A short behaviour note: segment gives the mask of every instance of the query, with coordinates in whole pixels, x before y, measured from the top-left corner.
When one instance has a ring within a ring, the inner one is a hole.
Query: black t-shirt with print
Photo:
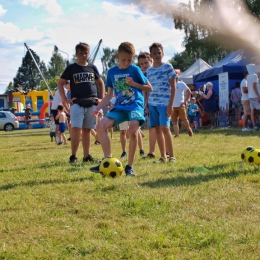
[[[71,64],[70,64],[65,70],[61,76],[62,79],[70,80],[71,98],[75,97],[76,98],[98,97],[97,96],[97,88],[95,84],[95,80],[101,77],[95,65],[91,64],[86,65],[88,66],[84,66],[78,65],[77,63]]]

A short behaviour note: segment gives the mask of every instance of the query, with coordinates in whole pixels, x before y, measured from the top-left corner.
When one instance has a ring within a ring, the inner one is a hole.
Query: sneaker
[[[147,159],[151,159],[155,158],[155,155],[151,153],[148,153],[146,157]]]
[[[71,141],[71,138],[68,138],[67,141]]]
[[[252,131],[251,130],[250,128],[242,128],[242,132],[248,131]]]
[[[140,149],[140,156],[144,157],[146,155],[144,151],[145,150]]]
[[[167,159],[166,159],[162,157],[157,161],[154,161],[154,163],[167,163]]]
[[[174,157],[170,157],[168,160],[168,162],[175,163],[177,162],[176,158]]]
[[[83,162],[94,162],[94,158],[89,154],[87,157],[83,158]]]
[[[136,177],[136,174],[135,176],[134,171],[133,167],[132,167],[128,165],[127,166],[126,164],[125,169],[126,176],[135,177]]]
[[[77,163],[77,158],[73,155],[71,155],[69,159],[69,162],[72,163]]]
[[[199,130],[197,129],[195,129],[195,132],[199,132]]]
[[[125,151],[121,154],[120,159],[126,158],[127,157],[127,153]]]
[[[253,129],[254,131],[258,131],[259,130],[257,126],[256,125]]]
[[[179,137],[179,135],[174,135],[174,139],[175,138]]]
[[[90,170],[92,172],[96,173],[100,173],[100,165],[96,165],[98,166],[91,167]]]
[[[191,138],[193,136],[193,132],[191,128],[188,130],[188,134]]]
[[[57,145],[62,145],[63,143],[64,142],[61,142],[57,143]]]
[[[94,144],[96,145],[100,145],[100,142],[96,140]]]

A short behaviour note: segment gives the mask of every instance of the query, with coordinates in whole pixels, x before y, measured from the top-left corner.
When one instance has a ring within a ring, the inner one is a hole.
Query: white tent
[[[182,73],[180,74],[179,79],[186,83],[187,84],[193,84],[193,75],[200,73],[210,68],[211,68],[211,66],[203,60],[200,57],[192,66]]]

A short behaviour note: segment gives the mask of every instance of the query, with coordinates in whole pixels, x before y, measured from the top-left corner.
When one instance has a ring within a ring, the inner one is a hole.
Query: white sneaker
[[[244,132],[247,131],[251,131],[251,129],[249,128],[242,128],[243,133]]]

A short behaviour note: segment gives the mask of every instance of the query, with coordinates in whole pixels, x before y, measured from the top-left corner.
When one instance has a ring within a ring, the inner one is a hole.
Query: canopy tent
[[[187,84],[193,84],[193,75],[200,73],[210,68],[211,68],[211,66],[203,60],[200,57],[196,62],[192,64],[192,66],[182,73],[181,74],[178,78]]]
[[[209,81],[211,81],[214,85],[218,86],[218,74],[226,72],[228,72],[229,80],[230,84],[229,85],[230,89],[234,86],[234,82],[243,80],[243,75],[246,70],[246,65],[250,63],[253,56],[248,49],[241,49],[230,53],[224,58],[210,69],[208,69],[201,73],[194,75],[193,78],[194,84],[198,87],[203,84],[204,84]]]

